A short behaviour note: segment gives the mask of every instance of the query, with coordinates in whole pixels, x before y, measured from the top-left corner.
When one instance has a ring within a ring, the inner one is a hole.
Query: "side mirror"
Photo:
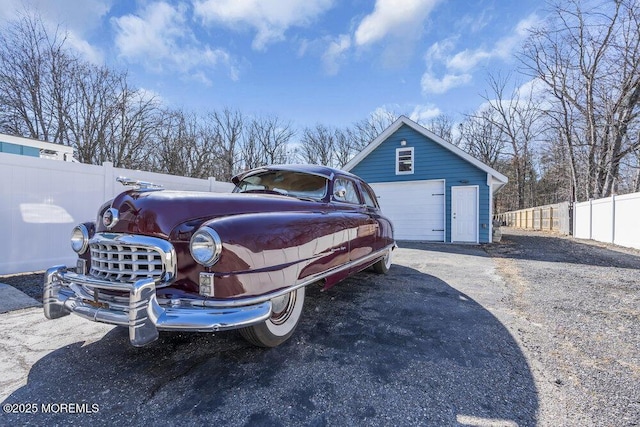
[[[343,199],[343,201],[346,197],[347,190],[346,189],[344,186],[339,186],[335,188],[334,189],[334,197],[338,198],[339,199]]]

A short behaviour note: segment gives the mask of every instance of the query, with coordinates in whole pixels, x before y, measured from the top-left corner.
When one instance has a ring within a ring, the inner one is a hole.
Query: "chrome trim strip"
[[[65,272],[57,274],[58,279],[66,282],[70,282],[91,287],[97,287],[103,289],[119,291],[131,291],[133,287],[132,283],[117,282],[113,282],[82,275],[71,272]]]

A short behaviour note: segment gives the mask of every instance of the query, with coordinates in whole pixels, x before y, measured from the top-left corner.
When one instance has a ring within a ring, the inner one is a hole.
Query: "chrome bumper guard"
[[[188,305],[172,305],[169,300],[167,304],[160,305],[156,296],[156,282],[150,278],[142,279],[132,283],[122,283],[106,281],[66,271],[66,266],[56,266],[47,270],[44,283],[43,302],[45,318],[54,319],[73,313],[89,320],[128,327],[130,341],[133,346],[139,347],[150,343],[157,339],[159,330],[172,331],[211,332],[240,328],[263,322],[271,316],[271,301],[265,301],[251,305],[211,307]],[[101,301],[97,298],[99,290],[129,291],[128,303],[108,302]],[[96,295],[91,295],[86,289],[92,289]]]

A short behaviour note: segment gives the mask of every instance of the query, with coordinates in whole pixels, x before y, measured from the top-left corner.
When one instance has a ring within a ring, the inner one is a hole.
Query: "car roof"
[[[287,164],[283,165],[271,165],[248,170],[237,175],[232,178],[232,182],[236,184],[246,177],[262,172],[274,170],[277,170],[306,173],[321,176],[332,180],[336,174],[358,178],[358,177],[348,172],[326,166],[305,164]]]

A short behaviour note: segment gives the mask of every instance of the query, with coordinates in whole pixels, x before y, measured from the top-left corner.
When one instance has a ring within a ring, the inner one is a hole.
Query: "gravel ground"
[[[516,329],[517,337],[533,369],[537,384],[543,384],[540,394],[554,395],[553,399],[541,399],[539,419],[550,425],[553,418],[560,425],[634,426],[640,424],[640,251],[545,234],[506,229],[501,243],[487,246],[486,250],[495,260],[498,271],[510,288],[507,306],[513,310],[515,322],[509,329]],[[563,412],[566,418],[559,418]]]
[[[467,282],[456,282],[460,292],[466,292],[497,319],[510,333],[500,332],[499,325],[492,325],[486,312],[478,317],[466,319],[461,313],[451,314],[457,306],[445,305],[443,301],[456,301],[458,293],[442,283],[438,285],[428,276],[420,276],[411,266],[447,281],[447,271],[456,267],[447,263],[446,252],[465,254],[465,246],[449,245],[410,246],[401,252],[405,265],[397,267],[387,279],[367,275],[349,281],[375,287],[371,291],[377,297],[366,303],[369,292],[348,298],[349,286],[336,287],[329,306],[316,293],[310,293],[309,309],[296,341],[284,347],[288,365],[292,364],[298,351],[304,352],[299,360],[331,360],[336,366],[323,371],[322,378],[341,390],[347,386],[327,379],[326,372],[340,373],[344,366],[362,366],[366,373],[346,372],[344,379],[359,384],[359,375],[371,376],[385,391],[393,382],[393,388],[408,393],[406,402],[423,401],[422,411],[430,411],[438,405],[464,407],[472,414],[487,414],[482,420],[458,418],[458,425],[487,425],[488,419],[515,420],[517,425],[572,426],[640,426],[640,252],[603,244],[546,234],[504,229],[502,242],[482,247],[491,256],[498,278],[482,287],[475,282],[492,276],[469,277]],[[221,341],[198,334],[195,338],[166,337],[168,348],[159,360],[183,357],[173,346],[190,345],[189,354],[199,355],[198,360],[186,373],[174,372],[174,381],[189,383],[192,378],[217,372],[217,359],[232,351],[249,354],[259,366],[265,366],[259,358],[277,357],[278,350],[263,354],[245,346],[242,341]],[[387,319],[380,318],[379,296],[390,287],[404,286],[416,295],[423,291],[417,280],[424,280],[433,296],[443,297],[429,310],[416,307],[414,312],[405,311]],[[335,309],[335,319],[346,313],[348,319],[371,316],[391,330],[405,324],[422,341],[389,341],[393,333],[368,342],[351,336],[366,336],[371,319],[362,322],[361,328],[350,322],[331,326],[318,313]],[[95,359],[89,364],[88,371],[123,352],[131,352],[122,363],[141,352],[121,345],[121,333],[116,330],[92,345]],[[432,379],[427,379],[428,368],[419,382],[412,376],[385,376],[394,364],[431,363],[441,357],[447,363],[435,365]],[[11,284],[41,302],[42,273],[0,278],[0,282]],[[318,410],[310,401],[321,406],[321,390],[298,393],[301,400],[298,416],[309,424]],[[434,324],[440,319],[444,322],[438,340],[424,341],[429,334],[407,320],[419,312]],[[397,417],[384,420],[378,397],[361,395],[371,406],[357,404],[374,415],[372,425],[398,422]],[[479,349],[477,345],[466,348],[456,336],[466,330],[477,344],[488,336],[495,338]],[[31,369],[31,385],[24,392],[40,393],[36,366]],[[354,359],[364,341],[373,352],[366,355],[366,363]],[[477,363],[496,351],[499,355],[490,369]],[[63,366],[70,350],[56,356],[49,356],[46,364],[58,360]],[[467,387],[455,385],[446,393],[443,385],[465,379]],[[219,343],[224,350],[205,350],[210,341]],[[317,368],[311,366],[307,378],[319,380]],[[494,397],[483,397],[481,383],[494,392]],[[474,258],[464,254],[459,260],[464,268]],[[372,420],[364,412],[350,421]],[[67,382],[77,396],[86,392]],[[385,353],[377,353],[379,343],[387,343]],[[495,331],[490,336],[481,330],[490,326]],[[414,414],[415,408],[407,403],[408,414]],[[487,400],[479,410],[472,405]],[[243,386],[232,390],[244,394]],[[78,353],[87,354],[89,348],[85,347]],[[345,400],[345,409],[354,400]],[[481,318],[487,326],[478,327]],[[117,383],[109,386],[118,391]]]
[[[73,315],[47,322],[40,307],[0,314],[0,401],[6,414],[0,413],[0,425],[90,425],[94,426],[139,425],[320,426],[535,426],[539,399],[531,368],[511,332],[496,316],[507,287],[496,271],[493,261],[480,246],[403,244],[395,253],[396,261],[386,277],[365,271],[322,293],[317,285],[308,287],[302,319],[292,338],[274,349],[253,348],[234,331],[215,333],[161,333],[158,340],[140,349],[129,345],[127,329],[90,322]],[[74,414],[52,412],[43,406],[63,402],[97,404],[98,412]],[[20,412],[20,404],[36,403],[37,414]]]
[[[43,289],[44,273],[27,273],[27,274],[0,276],[0,282],[14,287],[20,290],[29,296],[35,299],[42,304],[43,294]]]

